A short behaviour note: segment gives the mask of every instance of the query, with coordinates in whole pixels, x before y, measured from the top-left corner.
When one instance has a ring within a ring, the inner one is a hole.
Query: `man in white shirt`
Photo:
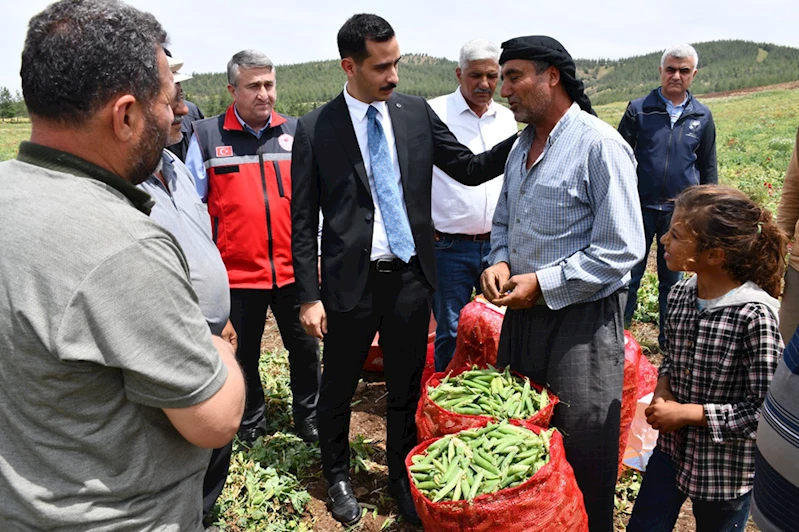
[[[474,288],[480,293],[479,277],[483,269],[483,260],[490,250],[490,234],[493,215],[503,183],[501,175],[479,186],[467,186],[458,182],[439,168],[434,166],[432,188],[432,217],[436,231],[435,254],[436,264],[440,277],[447,280],[439,284],[433,296],[433,309],[437,324],[435,347],[435,371],[444,371],[451,360],[455,349],[459,315],[462,309],[470,300]],[[460,142],[476,153],[487,151],[517,131],[517,124],[510,110],[492,101],[500,73],[498,61],[500,51],[497,45],[487,40],[476,39],[466,43],[461,49],[458,67],[455,72],[460,85],[453,93],[433,99],[428,103]]]

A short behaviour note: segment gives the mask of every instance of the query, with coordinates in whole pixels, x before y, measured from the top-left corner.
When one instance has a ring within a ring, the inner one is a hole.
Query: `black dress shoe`
[[[339,481],[331,486],[328,491],[328,498],[327,503],[334,518],[338,521],[348,526],[356,523],[361,519],[362,511],[360,506],[353,492],[349,481]]]
[[[401,514],[404,520],[411,524],[418,525],[422,524],[415,507],[413,499],[410,490],[409,480],[404,478],[389,484],[389,492],[394,498]]]
[[[307,443],[314,443],[319,442],[319,436],[316,418],[307,418],[295,427],[296,434],[304,441]]]
[[[240,428],[237,434],[238,437],[241,442],[251,447],[258,438],[266,434],[266,419],[263,418],[253,425]]]

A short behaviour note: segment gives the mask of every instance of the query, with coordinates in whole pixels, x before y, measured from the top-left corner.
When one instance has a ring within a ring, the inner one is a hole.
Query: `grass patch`
[[[4,120],[0,122],[0,161],[12,159],[16,157],[20,142],[30,138],[31,127],[29,121],[6,121]]]

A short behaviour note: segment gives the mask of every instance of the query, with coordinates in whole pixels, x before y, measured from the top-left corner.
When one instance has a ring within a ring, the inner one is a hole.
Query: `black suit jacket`
[[[362,296],[369,271],[373,229],[374,205],[365,168],[343,92],[333,100],[299,119],[292,151],[292,251],[299,303],[322,300],[327,309],[342,312],[351,310]],[[393,127],[405,203],[419,261],[424,274],[432,289],[436,286],[434,231],[431,215],[431,189],[433,164],[466,185],[477,185],[503,173],[505,161],[515,139],[515,135],[483,154],[475,155],[459,142],[423,98],[394,93],[386,103]],[[320,207],[324,216],[321,247],[322,280],[321,293],[317,276],[317,241],[318,215]]]

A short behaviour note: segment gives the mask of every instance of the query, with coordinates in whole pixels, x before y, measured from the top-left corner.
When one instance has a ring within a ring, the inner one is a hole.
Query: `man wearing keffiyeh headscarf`
[[[566,454],[584,498],[590,531],[612,532],[614,497],[619,451],[620,415],[624,360],[623,312],[632,267],[644,256],[644,238],[633,150],[614,128],[595,117],[582,83],[575,76],[575,62],[559,42],[545,35],[515,38],[504,43],[500,61],[503,79],[502,91],[517,121],[528,124],[507,159],[503,188],[495,211],[488,265],[480,280],[485,295],[492,303],[508,306],[501,333],[497,364],[509,367],[552,389],[561,399],[551,422],[563,432]]]

